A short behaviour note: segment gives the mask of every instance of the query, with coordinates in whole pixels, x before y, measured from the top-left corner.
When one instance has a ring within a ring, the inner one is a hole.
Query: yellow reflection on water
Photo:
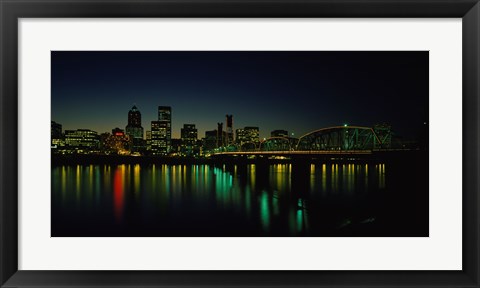
[[[378,167],[378,184],[380,189],[381,189],[385,188],[385,164],[379,164]]]
[[[89,198],[91,197],[93,192],[94,176],[94,166],[92,165],[91,164],[88,168],[89,185],[88,190],[88,194]]]
[[[346,190],[351,193],[352,192],[354,191],[355,169],[355,168],[353,164],[349,164],[347,165],[346,186]]]
[[[287,191],[287,186],[289,186],[288,182],[290,178],[288,173],[286,172],[290,169],[289,168],[286,164],[276,164],[271,167],[272,168],[273,176],[275,180],[275,185],[277,186],[273,189],[283,192]]]
[[[256,177],[256,168],[255,164],[251,164],[248,166],[250,179],[250,184],[252,188],[255,187]]]
[[[156,191],[156,165],[154,164],[153,163],[151,172],[152,174],[152,187],[151,191]]]
[[[66,192],[67,174],[67,170],[65,166],[62,166],[61,177],[61,188],[62,200],[65,201],[66,199]]]
[[[78,165],[76,167],[76,199],[77,203],[79,203],[81,191],[81,167],[82,166]]]
[[[322,164],[322,190],[325,194],[326,191],[327,179],[327,173],[326,164]]]
[[[100,200],[101,186],[101,180],[100,171],[100,167],[96,166],[95,169],[95,189],[94,193],[96,197],[96,204],[98,205]]]
[[[139,164],[135,164],[133,169],[134,171],[134,175],[133,179],[134,183],[134,192],[137,197],[140,192],[140,169],[141,169]]]
[[[310,167],[310,191],[315,191],[315,177],[316,179],[315,170],[315,164],[311,164]]]

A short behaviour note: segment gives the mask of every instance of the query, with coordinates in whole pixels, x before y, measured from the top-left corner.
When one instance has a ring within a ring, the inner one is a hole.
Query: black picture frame
[[[1,112],[0,145],[0,205],[1,209],[0,230],[0,287],[146,287],[185,287],[200,286],[237,287],[347,287],[370,286],[399,287],[432,287],[437,286],[460,287],[479,287],[479,237],[480,233],[478,180],[479,174],[479,129],[480,5],[477,0],[330,0],[231,0],[227,1],[211,0],[120,0],[116,1],[74,0],[0,0],[1,30],[0,38],[1,48],[0,106]],[[457,271],[18,271],[18,202],[17,198],[18,184],[18,140],[17,136],[18,114],[17,94],[18,66],[18,18],[44,18],[94,17],[296,17],[433,17],[462,18],[463,72],[463,192],[463,271]]]

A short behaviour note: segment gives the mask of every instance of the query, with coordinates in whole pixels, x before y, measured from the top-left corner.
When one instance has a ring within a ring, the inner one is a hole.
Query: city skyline
[[[90,129],[99,133],[108,132],[117,127],[125,130],[129,110],[134,104],[142,114],[142,125],[145,131],[150,130],[150,122],[157,120],[157,106],[172,106],[172,138],[180,138],[180,131],[184,124],[196,124],[199,138],[204,137],[206,131],[216,130],[218,122],[226,123],[225,114],[233,115],[233,131],[248,126],[260,127],[260,138],[268,138],[272,130],[287,130],[297,137],[319,128],[346,124],[369,126],[384,122],[389,123],[398,134],[415,137],[428,118],[428,52],[316,52],[310,51],[290,52],[86,52],[52,52],[52,120],[63,125],[63,129]]]

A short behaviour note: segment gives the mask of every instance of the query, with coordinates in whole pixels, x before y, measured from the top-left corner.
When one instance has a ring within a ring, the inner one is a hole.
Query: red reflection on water
[[[117,168],[114,174],[113,185],[113,197],[114,211],[116,219],[119,221],[122,219],[123,210],[124,206],[124,197],[123,176],[122,169],[118,168]]]

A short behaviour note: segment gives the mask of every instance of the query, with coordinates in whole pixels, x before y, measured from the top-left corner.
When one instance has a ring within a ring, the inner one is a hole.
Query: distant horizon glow
[[[184,124],[195,124],[198,131],[198,139],[204,138],[206,131],[217,129],[217,123],[226,123],[225,115],[233,114],[233,130],[250,126],[260,127],[260,139],[269,137],[272,130],[285,130],[296,137],[324,127],[354,125],[371,127],[376,124],[389,123],[396,134],[408,137],[418,137],[424,123],[428,123],[428,52],[415,51],[397,52],[337,52],[315,51],[148,51],[117,52],[109,51],[53,51],[51,56],[52,70],[52,120],[62,125],[62,130],[90,129],[100,134],[116,128],[125,129],[128,112],[135,104],[141,113],[144,132],[150,130],[150,123],[157,120],[158,106],[172,106],[172,138],[180,138],[180,130]]]

